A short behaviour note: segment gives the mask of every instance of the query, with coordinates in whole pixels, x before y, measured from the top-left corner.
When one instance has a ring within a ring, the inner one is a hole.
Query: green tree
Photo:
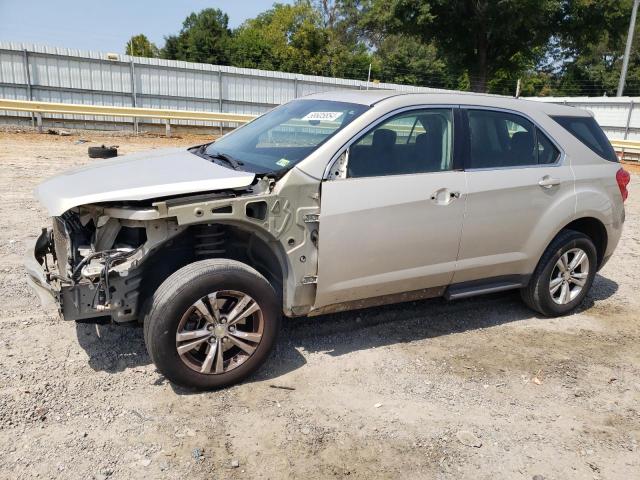
[[[319,12],[315,10],[309,1],[300,0],[291,5],[275,4],[272,8],[245,22],[234,34],[232,59],[233,65],[319,75],[326,74],[328,34],[322,27]]]
[[[575,0],[565,4],[564,20],[561,26],[554,55],[556,71],[555,93],[559,95],[615,95],[620,74],[625,41],[633,0],[600,0],[596,2],[588,0]],[[627,91],[634,91],[638,94],[640,66],[638,55],[640,38],[636,32],[627,81]]]
[[[299,0],[293,4],[286,5],[278,4],[254,18],[247,21],[234,32],[232,45],[232,65],[315,75],[335,76],[365,79],[368,67],[373,58],[365,43],[359,40],[353,29],[348,26],[348,22],[343,10],[343,2],[333,2],[325,1],[314,4],[307,0]]]
[[[363,79],[367,75],[369,64],[374,63],[374,55],[364,36],[359,24],[362,8],[369,3],[361,0],[316,0],[315,7],[321,17],[322,27],[327,33],[326,53],[327,57],[327,75]]]
[[[454,88],[458,86],[450,76],[445,62],[438,54],[437,50],[433,44],[426,44],[414,36],[393,34],[386,36],[380,40],[380,44],[375,53],[374,68],[374,77],[386,82],[424,86],[429,86],[437,88]]]
[[[265,37],[263,29],[249,21],[242,25],[234,34],[231,46],[231,64],[237,67],[251,68],[255,68],[267,70],[278,70],[280,66],[280,62],[275,52],[274,45]]]
[[[230,57],[231,32],[228,26],[228,16],[219,9],[208,8],[196,13],[192,13],[184,20],[182,28],[179,34],[165,37],[165,45],[161,53],[163,58],[213,64],[228,65]]]
[[[126,45],[126,54],[128,55],[142,57],[159,57],[159,51],[157,47],[154,43],[150,42],[148,38],[143,34],[133,35],[129,40]]]
[[[391,31],[415,34],[426,43],[434,42],[442,56],[450,67],[459,74],[468,74],[472,91],[486,92],[492,77],[499,71],[521,72],[538,64],[544,56],[551,36],[556,32],[563,13],[563,2],[559,0],[504,0],[500,1],[486,0],[377,0],[377,8]]]
[[[165,58],[309,74],[365,79],[370,64],[373,79],[389,82],[513,95],[518,79],[522,79],[521,95],[612,95],[616,89],[632,0],[297,0],[291,4],[276,4],[256,17],[245,21],[235,32],[228,29],[228,16],[218,9],[206,9],[188,16],[178,34],[165,37],[165,44],[160,53]],[[640,38],[635,39],[627,81],[627,93],[640,93]],[[154,48],[144,36],[136,36],[128,43],[127,52],[153,56]]]

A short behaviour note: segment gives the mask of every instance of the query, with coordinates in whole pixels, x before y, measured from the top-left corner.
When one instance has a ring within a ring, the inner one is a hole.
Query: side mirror
[[[338,157],[331,167],[328,176],[328,180],[334,180],[343,179],[347,178],[347,171],[349,156],[349,149],[347,149]]]

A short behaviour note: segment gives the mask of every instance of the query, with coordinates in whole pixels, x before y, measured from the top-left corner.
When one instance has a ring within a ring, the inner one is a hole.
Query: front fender
[[[175,202],[167,201],[159,208],[168,216],[176,218],[179,225],[190,225],[206,223],[228,224],[252,232],[267,243],[280,264],[283,276],[283,310],[285,314],[293,316],[307,314],[315,300],[315,284],[303,283],[304,277],[315,277],[317,273],[317,249],[316,244],[319,227],[317,217],[319,210],[319,182],[298,169],[292,169],[272,190],[263,193],[235,196],[202,198],[190,200],[182,199]]]

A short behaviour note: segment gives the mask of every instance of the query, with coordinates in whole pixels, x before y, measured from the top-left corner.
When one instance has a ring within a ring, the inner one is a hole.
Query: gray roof
[[[425,104],[481,106],[510,109],[526,113],[537,112],[543,112],[549,115],[590,116],[589,111],[563,105],[504,96],[466,92],[436,93],[413,93],[390,90],[357,90],[343,91],[331,91],[310,95],[302,98],[308,99],[329,100],[370,105],[382,102],[391,98],[406,105],[417,104]]]
[[[338,90],[312,94],[302,98],[306,99],[329,100],[366,105],[372,105],[390,97],[401,95],[405,92],[394,90]]]

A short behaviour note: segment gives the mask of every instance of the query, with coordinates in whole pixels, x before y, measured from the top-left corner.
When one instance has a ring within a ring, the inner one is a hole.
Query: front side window
[[[396,115],[378,125],[350,146],[347,176],[351,178],[434,172],[452,169],[453,125],[451,109],[434,109],[413,110]]]
[[[205,154],[214,158],[221,156],[230,157],[241,163],[243,169],[260,173],[275,172],[290,168],[305,158],[332,136],[368,109],[367,105],[321,100],[297,100],[278,107],[241,128],[230,133],[211,144],[205,149]]]
[[[553,164],[558,160],[560,152],[546,135],[536,128],[532,122],[525,118],[515,114],[504,112],[469,109],[468,113],[470,144],[470,163],[469,168],[491,168],[529,166],[541,164]]]

